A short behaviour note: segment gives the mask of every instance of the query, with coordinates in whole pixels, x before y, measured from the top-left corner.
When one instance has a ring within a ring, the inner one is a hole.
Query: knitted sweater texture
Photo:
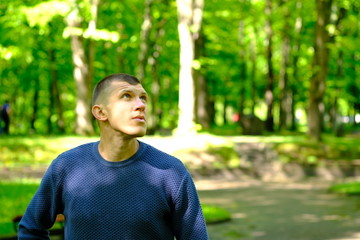
[[[163,240],[173,240],[174,238],[184,240],[197,240],[208,239],[205,223],[198,197],[193,181],[189,173],[181,161],[141,141],[139,149],[131,158],[124,161],[116,162],[109,162],[102,158],[98,151],[98,141],[77,147],[62,154],[54,160],[45,174],[38,190],[28,207],[19,225],[18,239],[48,239],[48,229],[53,226],[57,214],[65,214],[65,240],[76,239],[87,240],[94,239]]]

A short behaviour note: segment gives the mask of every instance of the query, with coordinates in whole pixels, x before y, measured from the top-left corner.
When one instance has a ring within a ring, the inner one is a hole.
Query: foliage
[[[69,0],[53,0],[44,2],[39,0],[19,1],[6,0],[0,4],[0,66],[0,104],[9,98],[13,110],[12,115],[11,132],[15,134],[56,134],[60,132],[59,121],[62,112],[65,132],[71,134],[75,132],[76,85],[73,78],[72,54],[65,19],[72,8]],[[265,92],[267,68],[265,22],[265,1],[229,0],[214,0],[205,2],[202,31],[204,42],[201,56],[193,62],[206,80],[207,100],[212,123],[219,127],[232,121],[232,115],[240,111],[239,102],[244,101],[244,114],[252,114],[252,105],[255,105],[255,114],[263,119],[266,115],[265,100]],[[331,23],[328,28],[331,37],[329,67],[323,104],[325,119],[324,130],[335,132],[338,124],[354,125],[355,116],[359,113],[359,93],[360,89],[359,64],[360,49],[358,44],[359,30],[358,19],[360,6],[357,0],[336,0],[332,8]],[[116,72],[126,72],[135,75],[139,64],[140,36],[145,4],[143,0],[109,1],[100,1],[96,29],[93,34],[88,34],[87,24],[90,19],[90,1],[77,0],[83,23],[77,30],[86,47],[91,39],[95,44],[94,76],[92,86],[106,75]],[[281,68],[283,43],[285,31],[290,35],[291,59],[288,68],[289,88],[293,89],[293,101],[296,112],[306,113],[308,102],[308,92],[312,70],[312,57],[314,53],[314,39],[316,8],[313,1],[272,1],[273,11],[271,18],[273,25],[273,63],[276,80],[274,88],[275,102],[275,124],[279,125],[279,91],[278,80]],[[151,96],[158,91],[156,112],[159,118],[159,128],[175,129],[177,125],[179,54],[176,7],[175,1],[154,1],[151,14],[153,20],[149,43],[152,57],[147,63],[144,84]],[[52,99],[54,94],[50,88],[51,82],[54,78],[59,89],[59,97],[62,107],[57,110]],[[243,34],[241,39],[239,29],[240,23],[244,24]],[[286,17],[285,8],[294,9]],[[285,21],[290,27],[289,31],[284,30]],[[349,117],[350,122],[346,123],[342,117]],[[158,89],[154,84],[156,78],[159,82]],[[243,60],[239,55],[243,52]],[[345,14],[341,19],[342,10]],[[301,27],[297,33],[296,27]],[[300,123],[296,122],[297,129]],[[245,62],[244,68],[240,67]],[[239,94],[244,90],[244,95]]]
[[[329,188],[330,193],[331,192],[348,195],[359,195],[360,197],[360,182],[348,182],[344,183],[340,183],[333,185]]]

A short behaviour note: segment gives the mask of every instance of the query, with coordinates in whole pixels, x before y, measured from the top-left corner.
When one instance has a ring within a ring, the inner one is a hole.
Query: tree
[[[94,81],[114,72],[138,73],[150,95],[149,111],[153,117],[148,123],[152,133],[164,129],[175,129],[178,121],[183,132],[195,130],[195,122],[205,128],[233,123],[230,118],[235,113],[253,114],[268,122],[270,127],[278,123],[280,128],[288,129],[291,117],[291,129],[309,123],[309,134],[313,132],[311,124],[315,125],[313,105],[320,111],[319,123],[324,123],[324,130],[335,132],[336,116],[347,116],[353,120],[359,113],[359,28],[358,19],[360,6],[358,0],[335,0],[331,6],[331,21],[321,26],[331,38],[321,37],[314,17],[319,13],[319,19],[324,14],[313,1],[292,0],[262,1],[236,0],[210,1],[202,8],[203,3],[192,0],[178,0],[178,7],[175,2],[160,0],[102,1],[100,6],[98,0],[31,0],[27,1],[9,1],[5,4],[0,4],[0,59],[0,103],[9,98],[14,110],[12,114],[12,132],[16,134],[26,134],[32,131],[41,134],[79,131],[80,113],[85,126],[92,126],[92,115],[84,112],[90,109],[89,102]],[[73,27],[67,26],[66,18],[74,12],[78,17]],[[327,50],[327,71],[324,70],[322,48]],[[80,134],[90,134],[91,130],[82,130]],[[73,78],[84,81],[79,85]],[[75,65],[69,64],[74,56]],[[76,106],[82,110],[77,115]],[[318,46],[319,40],[324,42],[322,46]],[[324,11],[330,11],[328,4]],[[84,100],[80,106],[79,98]]]
[[[49,122],[48,124],[49,128],[48,133],[53,133],[53,131],[51,127],[51,119],[53,111],[54,108],[56,112],[58,117],[57,118],[57,126],[59,130],[59,133],[65,133],[65,124],[63,114],[63,108],[62,103],[60,98],[60,94],[58,76],[58,72],[56,66],[56,50],[51,46],[48,51],[49,53],[49,61],[50,67],[49,65],[50,73],[50,82],[49,86],[50,98],[50,104]]]
[[[332,0],[317,0],[316,2],[317,16],[315,34],[315,41],[314,48],[315,50],[313,58],[313,71],[312,76],[310,80],[309,97],[308,124],[308,134],[310,138],[317,141],[321,141],[321,136],[324,108],[323,97],[324,97],[328,63],[329,50],[327,45],[329,41],[329,35],[327,29],[328,24],[329,24],[331,7],[332,5]]]
[[[204,74],[205,70],[202,63],[201,58],[205,56],[205,42],[206,40],[203,31],[199,31],[199,37],[195,41],[195,58],[197,63],[194,71],[195,89],[196,95],[195,93],[196,101],[195,105],[196,113],[195,111],[196,117],[196,122],[200,124],[203,129],[209,129],[211,125],[211,121],[209,101],[208,83],[205,75]]]
[[[290,55],[290,11],[288,5],[288,0],[282,0],[282,5],[284,13],[284,24],[282,34],[283,43],[282,44],[282,59],[280,72],[279,77],[279,100],[280,104],[279,121],[279,130],[287,129],[291,122],[291,116],[292,98],[290,93],[289,84],[289,74],[288,74]]]
[[[242,116],[244,115],[245,103],[246,82],[247,78],[247,70],[246,51],[246,47],[244,39],[245,36],[244,21],[242,18],[239,23],[239,38],[238,40],[240,48],[239,57],[240,62],[239,66],[240,74],[239,83],[240,87],[239,106],[239,115]]]
[[[300,76],[299,75],[299,69],[298,65],[300,56],[301,41],[301,37],[303,34],[303,18],[301,12],[303,8],[303,4],[301,0],[297,0],[296,3],[296,7],[297,13],[295,22],[294,27],[294,35],[293,42],[291,46],[291,54],[293,71],[292,74],[292,78],[293,80],[289,86],[289,90],[291,95],[292,100],[291,103],[291,124],[290,129],[292,130],[296,130],[295,111],[296,97],[298,92],[296,83],[300,82],[301,80]]]
[[[180,46],[180,61],[179,84],[179,109],[178,132],[180,134],[186,134],[195,130],[195,88],[193,74],[192,70],[195,51],[195,45],[194,41],[198,38],[201,26],[202,16],[204,4],[203,0],[177,0],[178,20],[178,27]]]
[[[265,30],[266,30],[267,39],[266,40],[266,48],[267,70],[267,83],[265,97],[267,108],[266,128],[269,132],[274,130],[274,118],[273,114],[274,100],[274,83],[275,79],[273,65],[272,61],[274,60],[272,59],[273,53],[273,45],[272,40],[273,42],[272,15],[272,1],[270,0],[266,0],[266,6],[265,13],[267,17]]]
[[[90,110],[91,102],[91,88],[92,84],[91,73],[88,60],[86,56],[86,52],[83,43],[81,28],[82,23],[79,14],[79,8],[78,4],[76,0],[71,0],[71,11],[68,15],[66,20],[69,28],[71,44],[73,64],[74,64],[73,76],[76,83],[77,94],[76,113],[77,116],[76,121],[76,128],[75,133],[82,135],[89,135],[93,134],[94,130],[92,124],[92,115]],[[94,25],[93,20],[90,24],[90,30],[94,32]],[[90,44],[90,49],[95,47],[93,44]],[[93,4],[97,3],[97,1],[92,1]],[[80,29],[80,31],[76,32]]]
[[[151,29],[153,24],[152,21],[153,21],[152,16],[152,9],[154,0],[145,0],[145,6],[144,11],[143,22],[141,27],[140,40],[141,40],[140,45],[140,50],[138,56],[139,65],[138,68],[137,73],[137,77],[141,80],[139,81],[143,81],[145,75],[148,57],[149,53],[150,37]]]

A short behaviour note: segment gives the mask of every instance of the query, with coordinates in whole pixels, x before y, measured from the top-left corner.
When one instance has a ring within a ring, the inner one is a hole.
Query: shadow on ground
[[[213,240],[232,240],[236,239],[247,240],[351,240],[360,239],[360,199],[355,197],[346,197],[330,194],[326,192],[327,184],[317,182],[299,183],[264,183],[254,182],[250,183],[209,181],[205,182],[199,181],[197,184],[201,201],[208,204],[215,204],[224,207],[232,212],[233,220],[229,222],[220,224],[212,225],[208,227],[210,238]]]

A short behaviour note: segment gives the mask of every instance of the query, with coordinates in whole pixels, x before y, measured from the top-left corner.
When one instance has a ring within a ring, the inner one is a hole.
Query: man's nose
[[[141,99],[140,98],[136,98],[135,106],[135,110],[140,111],[144,111],[146,107],[146,103]]]

